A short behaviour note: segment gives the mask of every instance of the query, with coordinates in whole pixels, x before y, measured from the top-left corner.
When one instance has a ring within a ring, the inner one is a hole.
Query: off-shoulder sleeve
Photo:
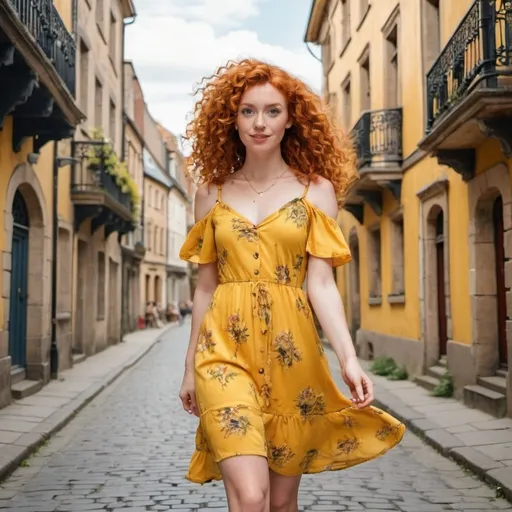
[[[306,248],[307,252],[313,256],[326,259],[332,259],[332,263],[333,267],[341,266],[351,260],[350,250],[343,235],[339,226],[335,220],[314,206],[310,204],[310,222]]]
[[[181,259],[195,263],[204,264],[214,262],[217,260],[213,221],[211,214],[208,214],[194,225],[188,234],[186,239],[180,250],[179,254]]]

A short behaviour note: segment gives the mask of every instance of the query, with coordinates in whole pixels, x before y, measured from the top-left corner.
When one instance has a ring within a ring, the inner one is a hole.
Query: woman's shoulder
[[[196,222],[197,222],[204,218],[213,207],[217,200],[218,194],[218,189],[217,185],[210,183],[204,183],[198,187],[195,193],[194,206],[195,214],[195,218]]]
[[[336,218],[338,213],[338,204],[334,187],[332,183],[327,179],[321,176],[319,176],[311,180],[308,191],[307,198],[310,203],[315,207],[331,217]]]

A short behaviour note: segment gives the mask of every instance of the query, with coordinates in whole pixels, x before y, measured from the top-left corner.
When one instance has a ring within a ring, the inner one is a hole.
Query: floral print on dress
[[[204,241],[204,236],[203,238],[202,236],[198,238],[197,243],[196,249],[196,253],[198,256],[201,252],[203,247]]]
[[[230,338],[235,344],[235,351],[234,356],[237,357],[238,350],[241,345],[247,342],[249,336],[248,329],[246,325],[242,320],[239,312],[234,314],[233,314],[228,317],[228,325],[226,329]]]
[[[313,390],[310,386],[301,391],[296,400],[296,407],[299,409],[300,415],[303,419],[310,419],[315,416],[323,414],[325,410],[325,398],[323,393]]]
[[[217,411],[217,419],[219,422],[221,428],[221,432],[227,437],[234,435],[245,436],[252,427],[248,417],[240,412],[248,407],[240,406],[235,407],[225,407]]]
[[[302,460],[300,464],[300,466],[304,472],[308,472],[310,469],[313,463],[318,456],[318,450],[316,449],[309,449]]]
[[[360,442],[356,437],[347,439],[338,440],[337,445],[337,450],[341,453],[345,455],[349,455],[360,447]]]
[[[224,248],[219,252],[217,262],[217,266],[219,275],[223,275],[224,273],[225,267],[227,263],[228,253],[228,251]]]
[[[291,282],[290,271],[287,265],[286,265],[281,264],[276,266],[274,271],[276,283],[278,284],[285,285],[289,285]]]
[[[259,283],[256,289],[253,293],[256,298],[256,304],[258,316],[264,323],[268,327],[271,323],[271,316],[272,298],[267,288],[263,283]]]
[[[287,332],[283,332],[277,335],[274,342],[274,349],[277,354],[277,359],[283,368],[291,368],[293,364],[302,361],[302,355],[300,351],[295,345],[293,335],[291,331]]]
[[[295,455],[295,454],[287,444],[283,444],[276,446],[270,440],[267,445],[268,458],[274,465],[281,468],[288,464]]]
[[[206,439],[202,430],[201,426],[199,426],[196,433],[196,450],[202,452],[208,452],[209,450]]]
[[[386,425],[385,426],[378,430],[376,434],[376,438],[380,441],[384,441],[389,437],[392,435],[396,434],[397,430],[397,426]]]
[[[245,240],[249,242],[254,242],[258,241],[259,237],[256,227],[251,225],[246,221],[242,219],[236,218],[232,218],[232,230],[238,233],[238,240]]]
[[[297,297],[296,302],[296,306],[299,312],[303,313],[306,317],[308,319],[310,315],[310,311],[309,307],[306,302],[301,297]]]
[[[303,203],[301,199],[294,199],[284,206],[281,210],[286,212],[285,220],[293,222],[298,228],[302,228],[307,224],[308,220],[308,215],[307,210]]]
[[[213,354],[215,351],[216,342],[213,339],[213,335],[211,330],[203,329],[199,334],[197,346],[197,351],[204,354],[206,352]]]
[[[225,389],[229,383],[237,376],[240,374],[232,370],[225,365],[219,365],[221,364],[215,366],[217,367],[207,369],[207,372],[211,379],[218,381],[222,389]]]

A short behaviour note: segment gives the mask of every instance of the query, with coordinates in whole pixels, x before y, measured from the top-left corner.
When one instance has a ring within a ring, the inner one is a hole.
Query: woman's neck
[[[247,153],[244,164],[241,170],[247,179],[257,183],[264,183],[276,178],[285,171],[288,167],[279,150],[279,151],[271,154],[261,155]]]

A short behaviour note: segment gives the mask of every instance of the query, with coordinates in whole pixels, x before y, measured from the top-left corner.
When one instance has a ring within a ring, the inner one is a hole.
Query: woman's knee
[[[243,489],[237,489],[237,500],[241,511],[246,512],[268,512],[269,492],[268,488],[260,487],[256,482]]]
[[[295,512],[297,509],[297,493],[287,493],[273,492],[270,496],[270,512]]]

